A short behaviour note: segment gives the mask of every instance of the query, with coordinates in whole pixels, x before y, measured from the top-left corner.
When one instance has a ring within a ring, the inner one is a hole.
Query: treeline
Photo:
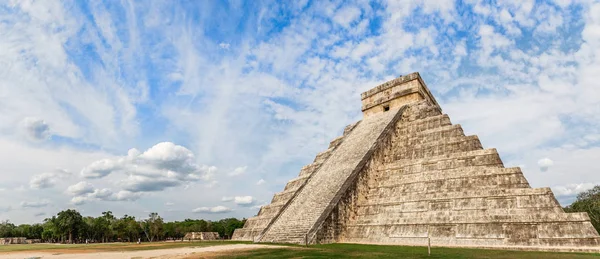
[[[217,221],[187,219],[183,221],[166,222],[156,213],[151,213],[147,219],[139,220],[132,216],[125,215],[120,218],[115,217],[111,211],[104,212],[98,217],[83,217],[78,211],[70,209],[59,212],[56,216],[45,219],[43,223],[31,225],[27,224],[15,225],[8,221],[0,222],[0,237],[25,237],[29,239],[39,239],[43,242],[77,243],[94,242],[127,242],[173,240],[181,239],[189,232],[218,232],[221,237],[230,238],[236,228],[244,227],[245,219],[228,218]]]
[[[600,184],[591,189],[583,192],[579,193],[575,202],[568,206],[564,208],[565,212],[586,212],[590,218],[592,224],[597,231],[600,232]]]

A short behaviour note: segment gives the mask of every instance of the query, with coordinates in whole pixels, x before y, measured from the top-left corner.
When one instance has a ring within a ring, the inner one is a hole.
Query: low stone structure
[[[12,237],[10,238],[0,238],[0,245],[17,244],[27,244],[27,239],[24,237]]]
[[[217,232],[189,232],[184,236],[184,240],[216,240],[220,239],[219,233]]]
[[[429,239],[434,246],[486,247],[516,249],[584,251],[591,250],[600,251],[600,237],[592,225],[586,213],[565,213],[549,188],[531,188],[520,168],[505,168],[496,149],[484,149],[477,136],[466,136],[461,126],[452,124],[448,115],[445,114],[417,72],[382,84],[362,94],[363,120],[346,128],[344,135],[332,141],[327,151],[320,153],[313,163],[303,168],[298,177],[289,181],[283,192],[277,193],[270,204],[262,207],[256,217],[249,218],[243,228],[235,231],[233,240],[305,244],[338,242],[412,245],[426,245]]]

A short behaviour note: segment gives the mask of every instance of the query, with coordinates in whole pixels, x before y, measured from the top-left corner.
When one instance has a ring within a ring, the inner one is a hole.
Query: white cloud
[[[88,200],[88,198],[86,197],[80,196],[76,196],[71,199],[71,204],[78,206],[81,205],[85,204]]]
[[[253,205],[256,201],[256,199],[254,197],[250,196],[239,196],[231,197],[225,196],[223,197],[222,197],[221,201],[226,202],[233,202],[238,205],[243,206],[248,206]]]
[[[90,179],[101,178],[106,176],[112,172],[119,169],[118,160],[117,161],[109,159],[101,159],[103,160],[96,161],[81,170],[81,175],[86,178]]]
[[[261,185],[265,183],[266,181],[263,179],[261,179],[257,181],[256,185]]]
[[[235,168],[232,172],[229,173],[229,176],[237,176],[241,175],[245,173],[247,169],[247,166],[242,166],[244,167],[239,167]]]
[[[543,158],[539,160],[538,160],[537,164],[542,172],[546,172],[550,167],[554,165],[554,163],[551,159],[547,158]]]
[[[559,186],[552,187],[552,189],[553,193],[557,196],[575,196],[582,192],[586,191],[593,188],[593,187],[597,185],[598,184],[590,183],[580,183],[578,184],[571,184]]]
[[[41,173],[43,174],[39,174],[32,177],[29,184],[31,188],[36,189],[40,189],[49,188],[55,185],[55,178],[54,174],[48,173]]]
[[[113,191],[107,188],[102,188],[104,189],[96,189],[92,192],[88,194],[88,197],[93,198],[104,200],[108,199],[113,196]]]
[[[43,189],[52,187],[56,185],[57,181],[57,180],[66,178],[72,175],[71,174],[71,173],[65,170],[61,169],[57,169],[50,173],[44,173],[32,176],[29,183],[30,188],[35,189]]]
[[[101,189],[95,189],[86,193],[82,193],[76,196],[71,199],[71,204],[76,205],[82,205],[91,201],[133,201],[137,200],[142,197],[143,193],[127,191],[120,191],[115,193],[111,190],[107,188]]]
[[[143,194],[134,192],[126,191],[119,191],[116,195],[114,199],[118,201],[134,201],[140,198],[142,195]]]
[[[349,27],[352,22],[359,18],[361,14],[361,10],[359,8],[352,6],[344,6],[338,10],[333,18],[335,22],[343,27]]]
[[[225,213],[233,211],[233,210],[227,207],[223,206],[217,206],[215,207],[200,207],[193,210],[194,213],[207,213],[214,214]]]
[[[219,44],[219,46],[220,48],[228,50],[230,48],[230,44],[228,43],[223,43],[223,42]]]
[[[50,203],[50,201],[46,200],[43,200],[39,201],[34,201],[28,202],[30,201],[24,201],[20,204],[22,208],[40,208],[48,206]]]
[[[166,201],[165,206],[174,206],[175,204],[171,202],[167,202]]]
[[[194,155],[191,151],[182,146],[176,145],[170,142],[163,142],[155,145],[141,154],[137,149],[129,149],[127,156],[114,159],[105,159],[94,162],[81,170],[81,175],[86,178],[92,179],[103,178],[115,172],[120,172],[128,175],[126,178],[121,180],[121,184],[126,191],[133,192],[152,192],[161,191],[171,187],[179,186],[189,182],[193,182],[201,180],[209,181],[213,178],[217,168],[213,166],[198,165]]]
[[[72,185],[67,188],[67,192],[75,196],[91,193],[95,192],[94,191],[94,187],[90,183],[83,181],[81,181],[77,183]]]
[[[252,205],[255,201],[255,199],[251,196],[237,196],[234,198],[234,202],[238,205],[243,206],[248,206]]]
[[[34,216],[37,217],[41,217],[46,215],[46,213],[44,212],[38,212],[40,213],[35,213]]]

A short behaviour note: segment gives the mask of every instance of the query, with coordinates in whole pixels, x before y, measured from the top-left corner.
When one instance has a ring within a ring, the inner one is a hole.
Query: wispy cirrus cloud
[[[46,200],[40,200],[38,201],[25,201],[21,202],[21,207],[24,208],[41,208],[50,205],[50,201]]]

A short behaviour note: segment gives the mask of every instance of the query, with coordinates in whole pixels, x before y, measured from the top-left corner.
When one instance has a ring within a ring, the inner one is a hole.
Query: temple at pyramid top
[[[441,110],[440,106],[425,84],[418,72],[416,72],[402,76],[377,86],[361,94],[362,106],[362,110],[365,117],[370,115],[395,109],[407,104],[413,103],[422,100],[427,100],[433,105]]]

